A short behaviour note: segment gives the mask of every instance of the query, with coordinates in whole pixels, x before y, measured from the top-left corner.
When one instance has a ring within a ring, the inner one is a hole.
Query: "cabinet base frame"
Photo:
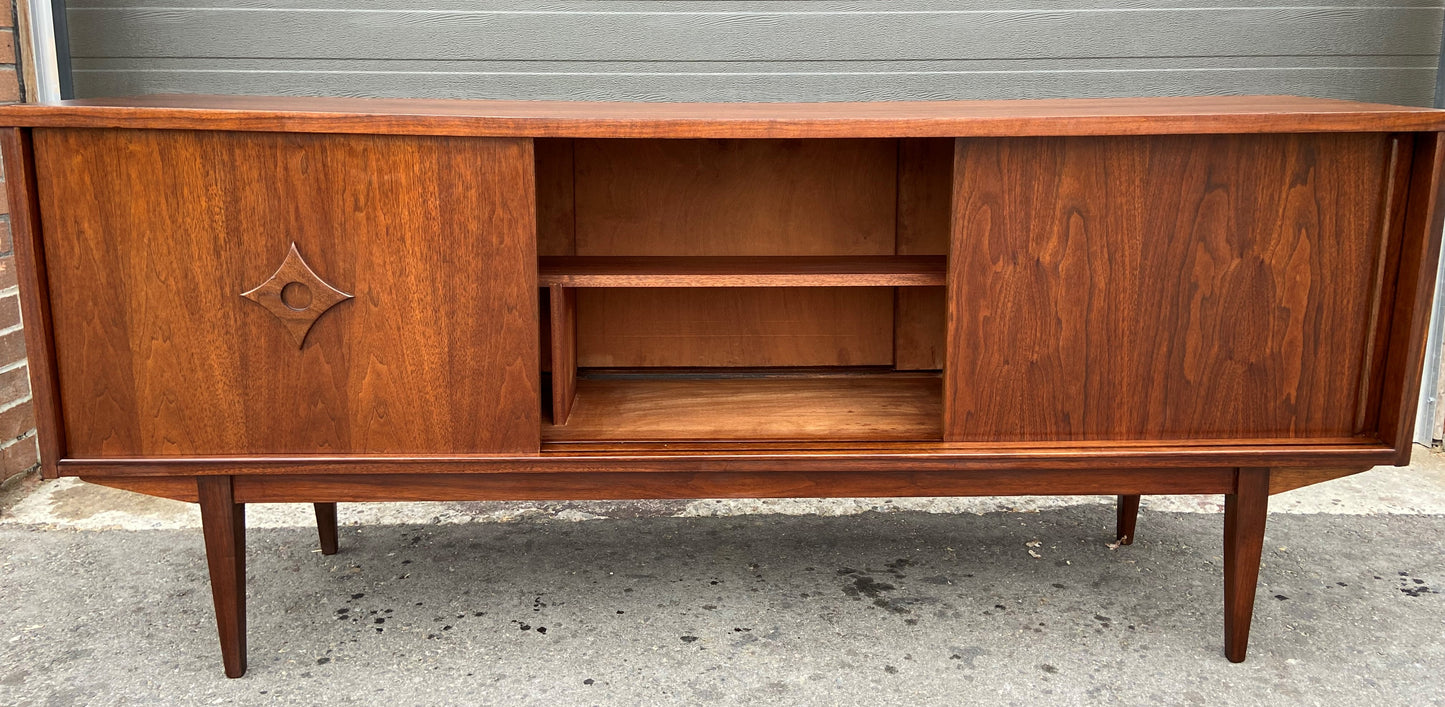
[[[1139,496],[1158,494],[1225,494],[1224,535],[1224,612],[1225,656],[1234,663],[1245,659],[1271,488],[1271,469],[1266,467],[1117,469],[1086,474],[1067,469],[929,472],[599,472],[444,474],[330,474],[118,476],[81,477],[95,483],[200,504],[225,675],[238,678],[246,670],[244,514],[245,503],[304,502],[315,503],[323,553],[336,553],[335,503],[341,502],[476,500],[560,500],[737,497],[765,498],[794,497],[1059,495],[1118,494],[1119,534],[1132,543]],[[1340,469],[1338,475],[1357,471]]]

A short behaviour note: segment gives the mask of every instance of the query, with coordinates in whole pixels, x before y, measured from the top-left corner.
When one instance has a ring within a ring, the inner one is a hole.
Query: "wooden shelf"
[[[673,377],[589,379],[581,376],[576,382],[576,396],[566,425],[543,424],[543,442],[656,441],[818,440],[829,441],[925,441],[942,439],[941,376],[928,373],[882,373],[829,376],[686,378]]]
[[[570,256],[540,258],[539,281],[540,286],[583,287],[803,287],[846,286],[942,286],[945,282],[945,256],[796,256],[730,257],[665,256],[633,257]]]

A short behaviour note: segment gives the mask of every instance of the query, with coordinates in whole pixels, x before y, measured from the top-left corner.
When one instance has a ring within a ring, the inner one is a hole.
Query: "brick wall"
[[[16,282],[16,276],[5,186],[0,176],[0,486],[35,471],[38,466],[38,451],[35,436],[35,424],[30,392]],[[22,99],[18,67],[14,6],[5,2],[0,12],[0,102],[14,102]]]

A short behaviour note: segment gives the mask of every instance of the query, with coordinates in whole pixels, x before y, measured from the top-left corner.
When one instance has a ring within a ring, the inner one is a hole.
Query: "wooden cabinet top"
[[[1445,131],[1445,110],[1288,96],[1232,96],[1210,97],[845,103],[641,103],[320,98],[180,95],[154,95],[0,107],[0,125],[22,127],[144,128],[376,134],[533,137],[764,138],[1040,136],[1241,133]]]

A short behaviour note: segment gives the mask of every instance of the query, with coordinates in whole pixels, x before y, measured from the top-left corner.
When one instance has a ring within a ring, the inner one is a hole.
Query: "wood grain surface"
[[[581,287],[671,287],[942,287],[945,281],[945,256],[746,256],[542,257],[539,264],[539,284],[546,286]]]
[[[576,394],[577,356],[576,327],[576,290],[553,285],[549,291],[551,367],[551,387],[552,397],[551,424],[562,425],[567,423]]]
[[[35,140],[60,385],[70,454],[77,456],[316,453],[535,453],[540,415],[531,148],[528,141],[156,131],[36,130]],[[294,240],[320,276],[356,295],[319,320],[300,351],[284,326],[240,294],[270,276]]]
[[[812,287],[808,288],[689,288],[659,290],[611,288],[578,290],[578,364],[584,367],[886,366],[893,364],[893,291],[885,288]]]
[[[898,370],[942,370],[946,356],[946,331],[947,295],[945,287],[927,288],[901,287],[896,290],[895,312],[894,365]]]
[[[85,482],[113,488],[191,503],[197,503],[199,499],[197,487],[198,476],[147,476],[143,477],[125,476],[100,476],[98,477],[81,477]]]
[[[247,671],[247,630],[245,512],[244,504],[236,501],[231,476],[197,477],[196,482],[216,621],[225,675],[231,678],[239,677]]]
[[[895,252],[902,256],[946,255],[949,249],[953,185],[954,139],[905,139],[898,142],[898,180]],[[895,296],[895,367],[901,370],[940,370],[944,366],[946,343],[946,289],[940,287],[932,289],[898,289]]]
[[[537,248],[539,256],[566,256],[575,254],[575,198],[574,194],[575,172],[573,157],[575,141],[568,139],[533,139],[534,148],[537,219]]]
[[[578,380],[575,404],[566,426],[543,426],[542,438],[547,441],[609,440],[632,441],[681,440],[936,440],[941,438],[941,382],[939,376],[927,374],[822,375],[802,373],[778,377],[636,378]]]
[[[540,456],[377,456],[355,455],[80,458],[63,459],[58,463],[62,475],[111,479],[158,477],[180,474],[229,475],[341,474],[356,475],[398,473],[436,474],[656,472],[703,471],[771,473],[783,470],[818,472],[843,471],[891,472],[1049,469],[1094,472],[1107,469],[1232,467],[1244,464],[1276,464],[1294,467],[1367,468],[1392,462],[1396,450],[1377,441],[1337,440],[1309,442],[1273,439],[1152,443],[1119,441],[1059,444],[1040,443],[988,444],[921,442],[758,442],[564,442],[543,444]]]
[[[1228,493],[1234,480],[1234,469],[1124,469],[1091,474],[1045,470],[978,473],[899,472],[894,474],[773,472],[769,473],[627,473],[555,474],[312,476],[235,476],[237,498],[249,503],[306,501],[359,502],[383,500],[427,501],[438,500],[602,500],[625,498],[647,499],[968,496],[1011,494],[1048,495],[1097,494],[1118,491],[1147,494],[1198,493]]]
[[[1225,655],[1230,662],[1239,663],[1245,661],[1254,607],[1268,508],[1271,470],[1267,468],[1240,468],[1237,472],[1236,489],[1225,496],[1224,543],[1224,615]]]
[[[897,151],[894,140],[802,140],[576,140],[575,150],[575,255],[592,257],[647,256],[892,256],[894,252]],[[747,292],[722,288],[687,291],[587,290],[578,293],[579,366],[743,366],[884,365],[892,363],[892,291],[884,289],[844,291],[766,287]]]
[[[959,140],[950,282],[950,355],[945,390],[947,440],[1072,440],[1288,437],[1334,437],[1354,435],[1363,364],[1374,342],[1369,339],[1377,258],[1390,145],[1387,134],[1317,135]]]
[[[1118,545],[1132,545],[1135,538],[1139,508],[1141,498],[1141,494],[1124,494],[1117,497],[1115,538]]]
[[[1445,112],[1429,109],[1289,96],[1234,96],[846,103],[684,103],[430,100],[243,96],[152,95],[43,104],[0,106],[0,125],[23,127],[163,128],[174,129],[521,137],[682,138],[817,138],[968,137],[1202,134],[1445,130]]]
[[[335,501],[550,500],[641,498],[797,497],[993,495],[1006,491],[1034,495],[1113,493],[1121,489],[1139,493],[1226,493],[1233,489],[1235,472],[1231,469],[1206,467],[1195,469],[1119,469],[1093,475],[1058,469],[957,472],[920,472],[903,470],[884,475],[868,472],[819,473],[807,472],[624,472],[460,474],[443,475],[397,472],[382,474],[318,474],[268,475],[262,483],[252,483],[256,476],[241,476],[234,482],[246,502],[314,502],[315,498]],[[82,477],[88,482],[182,501],[197,502],[195,476],[114,477]]]
[[[285,258],[274,274],[264,282],[240,295],[255,302],[276,317],[292,334],[299,348],[303,346],[307,334],[316,321],[332,307],[352,297],[330,285],[310,268],[292,242]]]
[[[1445,168],[1445,133],[1422,136],[1415,143],[1404,216],[1404,229],[1399,241],[1398,269],[1393,271],[1394,297],[1387,303],[1389,344],[1384,363],[1383,385],[1380,395],[1379,430],[1382,438],[1398,450],[1395,466],[1408,465],[1413,447],[1413,433],[1424,361],[1432,298],[1434,293],[1445,211],[1441,204],[1442,172]]]
[[[1417,147],[1432,140],[1431,135],[1391,134],[1387,160],[1385,194],[1381,202],[1381,214],[1377,223],[1378,232],[1374,274],[1369,299],[1376,304],[1370,313],[1365,337],[1368,347],[1360,372],[1356,414],[1356,430],[1365,435],[1377,431],[1382,439],[1390,439],[1388,427],[1393,424],[1392,415],[1382,416],[1382,401],[1398,373],[1388,370],[1397,301],[1403,244],[1406,239],[1404,231]]]
[[[575,142],[576,256],[662,256],[892,255],[894,248],[897,155],[895,140],[581,140]]]
[[[1271,472],[1269,482],[1269,493],[1273,495],[1360,473],[1367,470],[1355,468],[1304,467],[1302,468],[1274,468]]]
[[[317,522],[319,546],[322,555],[335,555],[339,550],[337,511],[337,503],[314,503],[314,514]]]
[[[14,263],[24,326],[25,352],[36,424],[39,459],[44,478],[56,478],[59,474],[56,462],[65,455],[67,449],[57,375],[51,306],[48,296],[49,279],[36,185],[35,159],[30,130],[0,129],[0,140],[9,206],[9,224],[14,250]]]

